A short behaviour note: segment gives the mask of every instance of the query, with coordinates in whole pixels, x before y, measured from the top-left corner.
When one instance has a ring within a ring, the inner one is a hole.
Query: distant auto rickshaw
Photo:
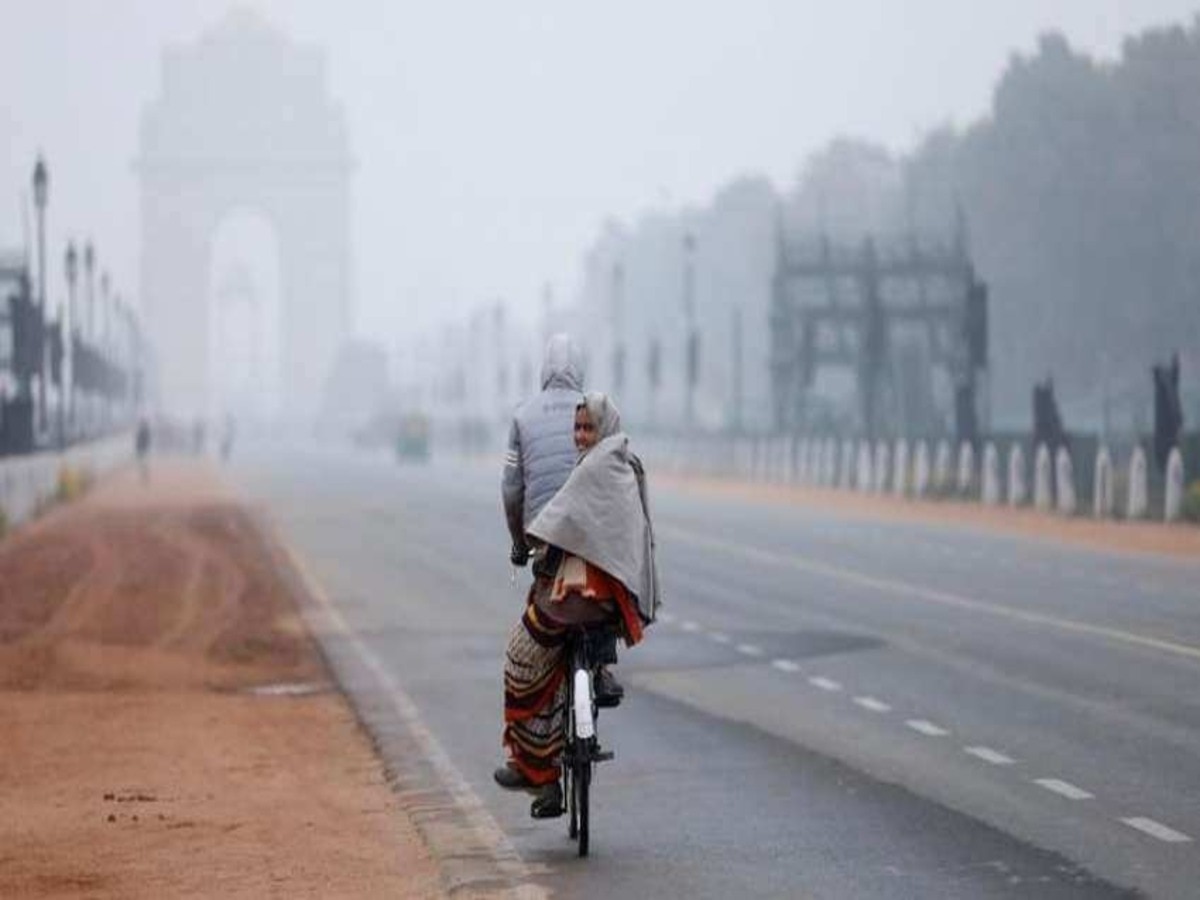
[[[428,417],[419,413],[405,414],[401,419],[396,438],[396,450],[397,458],[402,461],[424,462],[428,460],[430,455],[430,423]]]

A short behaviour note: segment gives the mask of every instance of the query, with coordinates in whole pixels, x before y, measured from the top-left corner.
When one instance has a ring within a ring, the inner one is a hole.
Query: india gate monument
[[[143,112],[137,169],[141,190],[141,295],[158,374],[158,398],[164,410],[177,415],[210,415],[224,409],[220,389],[230,390],[229,367],[240,366],[240,384],[274,384],[271,415],[309,416],[319,408],[330,367],[349,330],[351,293],[348,184],[352,169],[342,108],[326,94],[324,58],[319,49],[293,44],[252,13],[235,11],[192,45],[172,47],[164,54],[161,93]],[[274,249],[271,271],[274,303],[268,303],[262,284],[251,284],[235,257],[228,273],[218,270],[218,237],[229,218],[248,215],[263,223]]]

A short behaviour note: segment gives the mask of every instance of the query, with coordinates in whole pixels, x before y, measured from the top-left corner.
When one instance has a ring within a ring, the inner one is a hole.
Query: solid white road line
[[[982,760],[995,765],[1012,765],[1015,761],[1011,758],[1000,752],[984,746],[969,746],[963,748],[965,752]]]
[[[1165,842],[1174,843],[1184,843],[1191,842],[1192,838],[1167,826],[1148,818],[1142,817],[1121,818],[1123,823],[1158,839]]]
[[[842,690],[842,686],[839,682],[820,676],[815,676],[808,679],[809,683],[818,688],[825,691],[834,692]]]
[[[1063,618],[976,599],[892,578],[883,578],[790,553],[770,551],[713,537],[668,525],[659,527],[659,531],[699,546],[726,552],[755,562],[784,567],[865,587],[887,594],[905,596],[948,607],[963,609],[1066,632],[1081,634],[1200,660],[1200,646],[1165,640],[1118,629]]]
[[[763,652],[761,648],[756,645],[743,643],[745,644],[740,644],[736,647],[737,651],[750,656],[761,656]]]
[[[888,704],[876,698],[869,696],[861,696],[853,698],[853,702],[862,707],[870,711],[878,713],[885,713],[891,711],[892,707]]]
[[[800,667],[797,663],[791,660],[783,659],[776,659],[771,662],[773,667],[782,671],[792,673],[799,671]]]
[[[911,719],[906,721],[906,725],[910,728],[918,732],[927,736],[937,737],[949,735],[949,731],[933,723],[926,720],[919,720]]]
[[[1092,799],[1094,795],[1068,782],[1052,778],[1034,779],[1034,783],[1044,788],[1072,800]]]

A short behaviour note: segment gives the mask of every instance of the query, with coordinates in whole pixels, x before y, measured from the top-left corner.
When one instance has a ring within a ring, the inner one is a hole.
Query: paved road
[[[631,695],[620,710],[601,719],[601,734],[618,756],[597,775],[592,859],[577,861],[560,824],[529,820],[526,800],[494,789],[489,772],[499,761],[499,678],[506,633],[521,610],[523,587],[512,585],[498,498],[498,472],[482,466],[404,468],[387,459],[311,451],[278,459],[247,457],[237,471],[319,584],[332,610],[321,640],[397,776],[399,788],[428,794],[427,835],[444,849],[471,836],[457,870],[465,884],[531,882],[570,897],[637,896],[871,898],[1197,897],[1200,859],[1200,564],[1100,553],[956,528],[858,521],[823,511],[660,490],[654,494],[668,613],[619,667]]]

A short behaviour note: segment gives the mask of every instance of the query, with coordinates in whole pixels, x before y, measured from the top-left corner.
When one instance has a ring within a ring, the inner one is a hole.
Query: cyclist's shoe
[[[624,689],[608,669],[603,667],[597,670],[593,685],[596,707],[601,708],[613,708],[620,704],[624,696]]]
[[[537,797],[533,800],[530,810],[532,818],[543,819],[560,817],[565,812],[560,782],[553,782],[543,787]]]
[[[493,776],[496,783],[503,788],[510,790],[540,791],[540,787],[532,782],[519,770],[513,766],[507,764],[494,770]]]

